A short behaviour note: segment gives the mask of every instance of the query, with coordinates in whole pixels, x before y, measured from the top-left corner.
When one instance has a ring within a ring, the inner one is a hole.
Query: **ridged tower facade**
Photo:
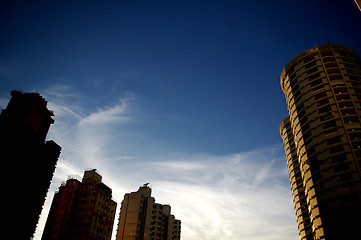
[[[280,127],[280,133],[283,140],[297,220],[300,239],[353,239],[361,236],[358,228],[361,217],[361,69],[361,60],[355,51],[345,46],[328,44],[311,49],[300,54],[290,61],[283,70],[281,76],[281,86],[286,98],[289,114],[283,121]]]

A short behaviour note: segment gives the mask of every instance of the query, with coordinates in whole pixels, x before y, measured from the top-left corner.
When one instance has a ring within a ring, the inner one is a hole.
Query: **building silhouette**
[[[3,182],[1,189],[2,193],[0,203],[2,207],[1,215],[3,234],[9,236],[13,239],[30,239],[34,234],[50,184],[61,149],[54,141],[45,141],[47,133],[50,127],[55,121],[52,119],[53,113],[47,109],[47,102],[37,93],[23,93],[15,90],[11,92],[12,96],[6,108],[1,112],[0,119],[0,157],[2,165],[0,171]]]
[[[299,232],[300,239],[359,239],[361,235],[359,230],[361,215],[361,92],[361,63],[360,59],[355,51],[345,46],[328,44],[311,49],[300,54],[290,61],[283,70],[281,76],[281,86],[286,98],[289,115],[282,123],[280,127],[280,133],[283,139]]]
[[[151,196],[151,189],[145,184],[136,192],[129,193],[125,194],[124,199],[122,202],[116,238],[116,240],[179,240],[181,231],[181,221],[176,219],[171,213],[171,207],[168,205],[164,205],[155,203],[155,199]]]
[[[85,171],[81,182],[79,177],[70,176],[66,182],[63,182],[54,196],[42,237],[43,240],[86,240],[91,239],[110,240],[111,238],[115,214],[117,204],[112,198],[112,190],[102,182],[102,177],[95,169]]]

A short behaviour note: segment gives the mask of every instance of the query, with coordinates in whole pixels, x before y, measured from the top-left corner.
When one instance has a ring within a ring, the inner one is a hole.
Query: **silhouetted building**
[[[95,169],[84,172],[82,182],[75,177],[69,177],[68,180],[59,187],[59,191],[55,193],[47,220],[42,237],[45,240],[87,240],[93,239],[110,240],[111,238],[115,214],[117,204],[112,198],[112,190],[101,181],[102,177]]]
[[[283,139],[300,238],[305,239],[361,239],[361,234],[359,230],[361,215],[361,121],[361,62],[356,52],[348,47],[328,44],[323,46],[313,48],[298,55],[287,64],[281,73],[281,84],[288,105],[289,115],[282,123],[280,127],[280,133]]]
[[[11,236],[12,239],[28,239],[33,236],[50,184],[61,149],[54,141],[45,141],[46,136],[50,126],[55,121],[52,119],[53,113],[47,109],[47,102],[37,93],[24,93],[17,91],[12,91],[10,100],[6,109],[2,110],[0,117],[0,156],[2,165],[0,169],[0,173],[2,178],[2,194],[0,202],[2,209],[1,215],[2,223],[3,235]]]
[[[116,240],[179,240],[181,232],[181,221],[176,219],[171,213],[171,207],[168,205],[163,205],[155,203],[155,199],[151,196],[151,189],[146,184],[139,188],[138,192],[126,193],[122,202],[120,215],[119,219]]]

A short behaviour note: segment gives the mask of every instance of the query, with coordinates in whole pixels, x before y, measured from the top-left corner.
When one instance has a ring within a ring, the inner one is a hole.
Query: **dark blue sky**
[[[69,84],[78,91],[93,96],[94,103],[90,102],[89,107],[96,107],[101,103],[107,105],[121,92],[131,91],[141,97],[141,107],[147,123],[136,126],[166,142],[194,151],[223,153],[249,149],[280,141],[278,130],[279,123],[286,115],[286,109],[279,83],[279,75],[284,65],[297,54],[314,46],[329,42],[347,45],[360,52],[361,15],[353,1],[320,1],[123,1],[50,1],[37,1],[33,3],[26,1],[3,1],[0,9],[1,35],[0,41],[1,95],[6,96],[11,89],[36,90],[55,84]]]

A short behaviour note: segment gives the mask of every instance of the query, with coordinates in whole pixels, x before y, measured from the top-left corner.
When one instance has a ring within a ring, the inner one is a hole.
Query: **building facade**
[[[85,172],[82,181],[75,177],[69,177],[68,180],[59,187],[59,191],[55,193],[47,220],[42,237],[45,240],[88,240],[92,239],[107,240],[111,239],[117,202],[112,199],[112,190],[101,181],[103,177],[94,169]]]
[[[179,240],[181,231],[181,221],[176,219],[171,213],[171,207],[168,205],[164,205],[155,203],[155,199],[151,196],[151,189],[146,184],[139,188],[138,192],[126,193],[122,202],[116,238],[118,240]]]
[[[293,59],[286,65],[281,74],[281,86],[286,98],[289,114],[283,121],[280,127],[280,132],[284,145],[300,239],[355,239],[361,236],[358,228],[361,217],[361,75],[361,63],[360,59],[355,51],[345,46],[328,44],[311,49],[300,54]]]
[[[2,193],[0,199],[0,203],[3,208],[1,215],[2,219],[2,225],[5,235],[12,236],[13,239],[30,239],[34,234],[52,178],[61,149],[54,141],[45,141],[46,137],[51,124],[55,121],[52,119],[53,113],[47,109],[47,102],[37,93],[23,93],[15,90],[11,92],[12,96],[6,108],[1,112],[0,119],[0,154],[2,166],[1,165],[0,172],[3,182],[1,189]]]

